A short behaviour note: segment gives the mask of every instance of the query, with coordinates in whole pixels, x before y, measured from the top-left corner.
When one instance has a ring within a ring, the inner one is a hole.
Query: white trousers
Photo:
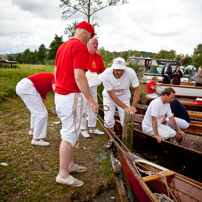
[[[67,95],[62,95],[55,93],[55,100],[56,110],[57,114],[60,119],[62,124],[62,128],[60,131],[61,136],[62,140],[64,140],[68,142],[74,147],[79,137],[80,131],[80,126],[82,113],[83,103],[83,98],[81,94],[82,93],[71,93]]]
[[[88,127],[96,127],[97,119],[92,109],[89,105],[87,100],[83,94],[83,113],[81,125],[81,129],[85,130],[87,129],[86,124],[87,126],[87,115],[88,117]],[[90,87],[90,90],[94,100],[95,100],[96,103],[97,101],[97,86],[93,86],[95,87]]]
[[[33,128],[34,130],[33,135],[33,139],[39,139],[46,138],[47,126],[48,113],[46,108],[39,93],[38,92],[31,81],[31,80],[25,78],[18,82],[18,83],[16,87],[16,92],[22,99],[31,113],[31,119],[30,124],[32,129]]]
[[[154,93],[150,93],[152,94],[146,94],[146,97],[149,98],[158,98],[158,94]]]
[[[158,132],[159,136],[160,136],[164,139],[166,140],[175,136],[176,136],[176,131],[171,128],[170,127],[163,124],[162,124],[158,127],[157,128]],[[153,128],[151,128],[146,130],[143,128],[142,128],[144,133],[146,133],[150,135],[154,136],[154,133]]]
[[[186,121],[180,118],[176,117],[174,117],[177,125],[180,130],[183,129],[187,129],[189,126],[191,124]],[[172,128],[175,129],[171,122],[170,121],[168,117],[166,119],[166,125],[167,125]]]
[[[103,97],[103,105],[105,105],[109,107],[109,110],[110,111],[104,111],[104,119],[105,122],[109,127],[110,128],[114,127],[115,123],[114,116],[116,108],[118,109],[119,116],[120,118],[121,124],[123,127],[124,117],[124,111],[126,111],[111,100],[105,97]],[[121,100],[125,105],[129,107],[130,105],[130,100],[128,99],[124,99],[126,100]],[[107,110],[108,108],[106,107],[104,107],[104,110]]]

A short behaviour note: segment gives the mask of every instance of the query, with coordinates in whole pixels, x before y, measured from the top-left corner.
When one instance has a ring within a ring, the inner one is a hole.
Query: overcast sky
[[[107,50],[112,51],[123,51],[131,49],[140,51],[157,52],[161,50],[174,50],[179,54],[187,54],[192,55],[194,49],[198,44],[202,43],[202,0],[144,0],[128,0],[129,3],[121,6],[109,7],[97,13],[95,21],[100,25],[95,28],[99,41],[99,47],[103,47]],[[67,25],[75,21],[79,21],[88,20],[80,13],[66,20],[61,20],[62,10],[59,8],[60,0],[0,0],[1,9],[0,16],[0,54],[6,54],[24,52],[28,47],[31,51],[38,50],[39,45],[44,44],[47,49],[53,40],[56,34],[63,37],[64,42],[68,39],[64,32]]]

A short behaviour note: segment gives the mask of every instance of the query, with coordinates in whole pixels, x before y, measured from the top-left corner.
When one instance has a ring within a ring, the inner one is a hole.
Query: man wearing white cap
[[[119,114],[121,122],[122,126],[123,125],[124,113],[124,111],[132,115],[136,112],[136,105],[139,100],[140,96],[140,91],[139,82],[137,76],[135,72],[132,68],[126,67],[126,64],[124,59],[120,57],[119,57],[115,59],[114,60],[111,68],[106,69],[101,75],[101,78],[104,86],[103,95],[103,104],[109,107],[110,109],[109,111],[105,111],[104,114],[104,118],[105,122],[109,127],[112,130],[114,130],[115,120],[114,121],[114,116],[116,108],[118,109]],[[131,84],[134,89],[134,93],[132,105],[130,105],[130,101],[131,95],[130,90],[130,86]],[[112,147],[113,143],[110,139],[109,142],[105,145],[108,149]]]

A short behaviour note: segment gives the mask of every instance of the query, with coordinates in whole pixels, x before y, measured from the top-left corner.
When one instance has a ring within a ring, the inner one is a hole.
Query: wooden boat
[[[202,113],[200,112],[188,110],[187,111],[190,117],[191,121],[195,122],[194,121],[196,122],[194,123],[198,122],[202,122]],[[148,106],[146,105],[141,104],[137,104],[136,108],[137,110],[137,114],[140,114],[145,115],[146,111]],[[202,123],[197,123],[200,124]]]
[[[202,112],[202,104],[200,104],[196,102],[185,101],[183,100],[178,99],[184,106],[187,110],[190,110]],[[154,99],[151,98],[147,98],[147,104],[148,104]]]
[[[186,132],[190,133],[194,133],[201,136],[202,138],[202,120],[197,120],[199,121],[193,120],[195,121],[191,120],[190,125],[187,129],[183,130]],[[141,124],[144,117],[144,115],[136,113],[135,118],[135,123],[137,123]],[[202,118],[202,115],[201,116]]]
[[[169,196],[172,201],[181,202],[202,202],[202,183],[198,182],[187,177],[167,169],[156,164],[150,162],[128,153],[118,147],[117,149],[124,174],[130,188],[136,201],[147,202],[153,202],[164,201],[159,199],[161,196],[161,198]],[[145,174],[148,172],[153,174],[149,176]],[[162,176],[166,176],[166,180],[162,177]],[[142,171],[140,175],[140,170]]]
[[[177,144],[174,143],[166,140],[162,142],[159,144],[154,136],[148,134],[143,132],[142,128],[140,123],[134,123],[133,134],[133,141],[137,140],[142,141],[149,144],[155,146],[158,150],[158,148],[165,149],[173,153],[177,153],[179,155],[185,156],[188,158],[192,158],[198,160],[202,160],[202,137],[200,133],[199,135],[186,133],[186,136]],[[115,130],[118,134],[122,134],[122,127],[119,118],[118,114],[115,114]]]
[[[158,89],[156,89],[158,93],[162,93],[160,92],[162,91],[166,88],[171,87],[175,90],[175,96],[178,98],[187,98],[191,99],[202,98],[202,87],[198,86],[188,85],[181,85],[165,84],[161,84],[161,85],[156,88]]]

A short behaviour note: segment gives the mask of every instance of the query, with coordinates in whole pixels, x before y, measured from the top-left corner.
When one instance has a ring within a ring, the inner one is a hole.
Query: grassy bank
[[[16,96],[15,89],[16,85],[21,79],[33,74],[40,72],[49,72],[53,73],[54,71],[54,66],[52,65],[30,65],[22,64],[18,66],[21,68],[11,69],[0,69],[0,90],[1,88],[0,95],[0,102],[8,97],[12,97],[11,98]]]
[[[58,184],[55,181],[59,168],[59,147],[61,139],[60,135],[61,123],[57,124],[60,118],[49,116],[48,119],[47,136],[46,141],[50,141],[50,146],[46,147],[41,147],[30,145],[32,136],[28,135],[30,124],[30,112],[22,101],[15,93],[15,85],[24,77],[40,72],[53,72],[54,66],[22,65],[20,69],[0,69],[0,74],[1,78],[0,82],[2,101],[0,105],[0,162],[6,162],[8,166],[0,166],[0,201],[86,201],[90,201],[101,191],[108,188],[112,181],[112,172],[107,150],[102,146],[105,142],[104,136],[93,135],[89,138],[79,137],[79,147],[75,148],[74,159],[76,163],[87,167],[87,172],[79,174],[71,174],[76,178],[83,180],[85,186],[78,188],[73,188]],[[47,97],[46,104],[50,109],[54,101],[54,92],[49,92]]]

